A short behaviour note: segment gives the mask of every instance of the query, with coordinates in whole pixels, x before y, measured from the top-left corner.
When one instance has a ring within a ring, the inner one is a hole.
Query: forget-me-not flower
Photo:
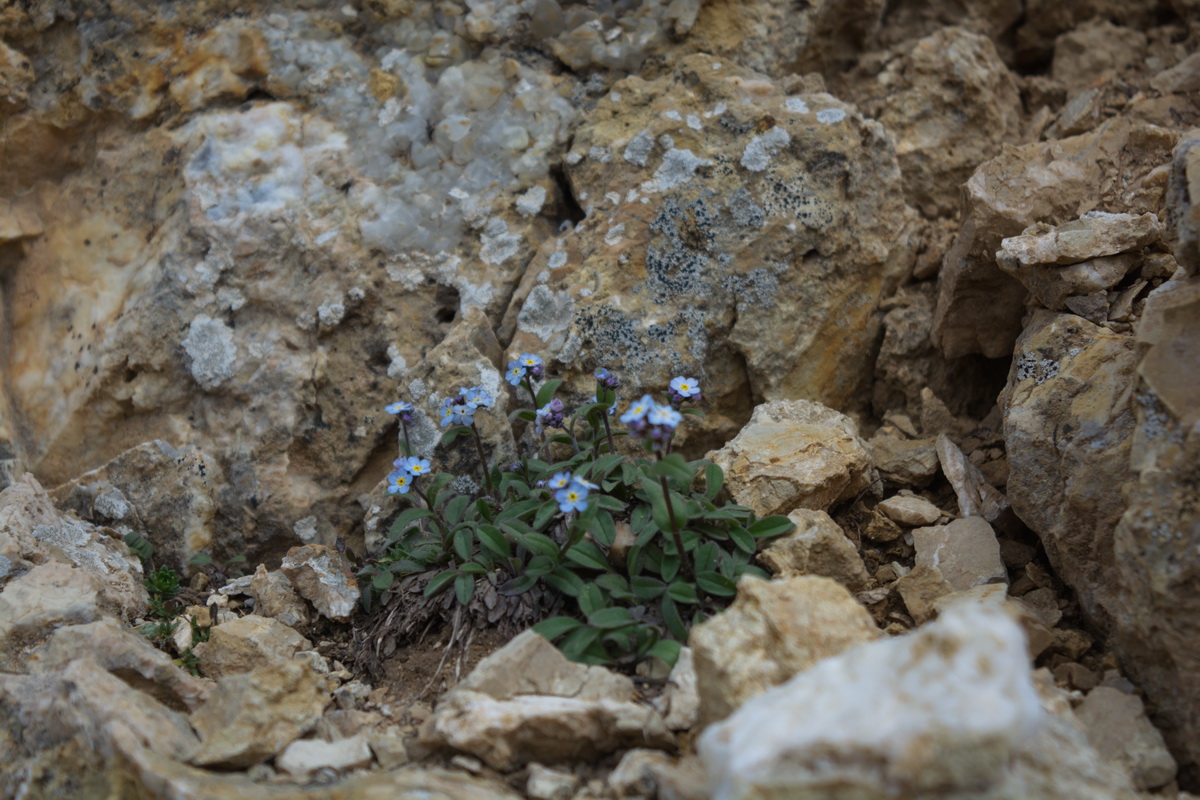
[[[626,424],[642,420],[655,405],[651,395],[646,394],[638,401],[632,404],[628,410],[620,416],[620,420]]]
[[[506,379],[511,385],[515,386],[519,385],[521,381],[525,376],[527,372],[526,368],[517,361],[510,361],[507,366]]]
[[[560,511],[567,513],[571,511],[585,511],[588,505],[586,499],[588,495],[588,489],[573,482],[568,488],[562,489],[555,493],[555,499],[559,504]]]
[[[572,476],[570,472],[556,473],[547,483],[547,486],[555,490],[567,488],[571,482]]]

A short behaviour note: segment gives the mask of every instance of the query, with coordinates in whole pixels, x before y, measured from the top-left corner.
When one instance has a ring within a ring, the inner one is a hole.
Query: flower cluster
[[[677,376],[670,381],[668,393],[672,405],[677,406],[686,401],[700,402],[701,396],[698,381],[694,378],[688,378],[681,376]]]
[[[535,432],[539,437],[546,427],[562,428],[565,420],[565,407],[561,399],[555,398],[536,411]]]
[[[468,388],[461,388],[457,395],[443,399],[440,415],[442,428],[454,424],[469,426],[473,424],[475,412],[480,408],[490,408],[494,406],[494,398],[480,386]]]
[[[537,355],[527,352],[521,354],[517,359],[508,362],[506,370],[506,379],[511,385],[516,386],[528,375],[531,379],[541,379],[544,374],[544,367],[543,360]]]
[[[413,456],[394,460],[393,464],[395,468],[387,477],[387,491],[392,494],[405,494],[411,489],[415,479],[430,472],[431,468],[429,460]]]
[[[598,384],[607,389],[615,389],[619,387],[620,383],[619,379],[606,368],[600,368],[594,371],[594,376]]]
[[[412,415],[414,411],[413,405],[407,402],[399,401],[385,406],[385,411],[389,414],[398,415],[401,422],[406,425],[410,424],[414,421]]]
[[[656,403],[651,395],[647,394],[633,404],[620,417],[634,435],[643,436],[647,435],[656,440],[668,439],[682,420],[682,414],[673,406],[687,399],[699,399],[700,395],[698,383],[694,378],[675,377],[670,384],[670,394],[671,404],[667,405]]]
[[[584,511],[588,508],[587,498],[590,491],[600,487],[578,476],[574,476],[569,472],[556,473],[547,483],[547,487],[555,491],[554,498],[559,504],[560,512],[567,513],[574,511]]]

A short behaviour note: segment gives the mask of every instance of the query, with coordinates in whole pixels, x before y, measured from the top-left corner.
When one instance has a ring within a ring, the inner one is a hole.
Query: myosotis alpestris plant
[[[407,431],[416,410],[402,401],[386,408],[401,419],[405,451],[388,477],[388,492],[418,498],[394,520],[383,555],[363,568],[364,602],[369,606],[392,586],[396,576],[424,575],[426,596],[453,589],[458,603],[469,606],[480,581],[489,581],[501,595],[518,595],[540,584],[574,600],[575,615],[551,617],[534,627],[575,660],[631,666],[650,656],[673,664],[692,624],[725,607],[735,593],[736,580],[744,574],[767,575],[751,563],[760,539],[785,533],[793,527],[784,516],[757,519],[749,508],[721,501],[724,472],[706,460],[689,461],[671,450],[674,436],[685,415],[702,413],[688,405],[702,400],[698,380],[680,375],[670,382],[665,403],[645,394],[616,417],[618,378],[605,368],[595,371],[596,391],[590,401],[572,411],[555,395],[562,381],[547,378],[541,357],[526,352],[507,363],[506,380],[531,403],[509,416],[513,426],[531,425],[518,440],[524,456],[506,467],[490,466],[474,415],[494,408],[497,400],[480,387],[462,389],[439,408],[444,445],[463,435],[474,439],[484,487],[474,494],[458,493],[453,475],[432,473],[430,462],[413,454]],[[615,441],[625,435],[637,443],[621,453]]]

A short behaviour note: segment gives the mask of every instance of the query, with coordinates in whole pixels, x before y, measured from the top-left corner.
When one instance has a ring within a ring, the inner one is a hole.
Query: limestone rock
[[[278,620],[256,615],[246,616],[211,627],[208,641],[197,644],[193,650],[205,675],[214,678],[249,672],[276,662],[290,660],[298,651],[310,649],[312,644],[297,632]]]
[[[530,630],[481,662],[471,674],[440,702],[434,714],[421,728],[421,740],[427,747],[455,749],[481,759],[495,770],[510,771],[531,761],[550,762],[594,758],[621,748],[636,746],[669,747],[675,741],[657,710],[635,702],[632,681],[601,668],[570,663],[548,642]]]
[[[1134,28],[1114,24],[1107,19],[1096,17],[1058,36],[1054,43],[1054,53],[1050,74],[1057,81],[1064,85],[1070,95],[1092,86],[1105,77],[1111,78],[1143,60],[1146,54],[1147,38],[1145,34]]]
[[[1200,419],[1200,369],[1200,338],[1200,280],[1166,282],[1147,297],[1137,334],[1137,341],[1151,345],[1138,366],[1138,373],[1150,387],[1159,401],[1165,405],[1186,430],[1192,428]]]
[[[891,433],[880,431],[867,442],[874,462],[881,476],[901,486],[923,487],[932,482],[940,469],[934,441],[930,439],[911,439]]]
[[[923,623],[933,618],[938,611],[938,602],[954,593],[954,588],[945,578],[937,567],[926,564],[919,564],[910,571],[896,580],[895,589],[900,595],[908,612],[917,623]]]
[[[1190,137],[1180,142],[1173,153],[1167,199],[1167,237],[1177,260],[1191,276],[1200,274],[1200,139]]]
[[[201,747],[191,760],[198,765],[212,767],[247,767],[274,755],[315,725],[328,699],[322,679],[307,665],[298,660],[261,667],[253,671],[221,678],[205,703],[192,714],[191,721],[201,740]]]
[[[529,776],[526,785],[526,792],[532,800],[570,800],[575,794],[580,782],[580,778],[574,774],[548,768],[536,763],[529,764]]]
[[[697,370],[711,414],[702,424],[707,434],[728,438],[745,418],[747,379],[755,397],[803,397],[843,408],[862,395],[874,365],[870,345],[879,329],[874,305],[896,284],[912,255],[895,156],[884,130],[825,92],[789,94],[766,78],[708,55],[681,58],[670,72],[650,81],[635,77],[617,83],[576,132],[566,171],[588,216],[573,230],[546,242],[527,270],[499,333],[502,339],[511,332],[514,348],[541,352],[569,368],[618,367],[631,395],[658,390],[680,371]]]
[[[1084,727],[1090,743],[1108,761],[1119,765],[1131,776],[1134,786],[1140,790],[1153,790],[1173,780],[1176,774],[1176,763],[1167,750],[1162,737],[1146,717],[1143,702],[1136,696],[1103,685],[1090,691],[1075,712]]]
[[[1102,617],[1112,585],[1106,577],[1114,570],[1112,532],[1126,505],[1119,491],[1113,489],[1122,485],[1128,475],[1130,441],[1135,422],[1131,405],[1136,357],[1132,337],[1115,334],[1073,315],[1036,311],[1020,341],[1001,404],[1004,410],[1004,433],[1010,472],[1007,489],[1015,514],[1038,534],[1057,573],[1078,592],[1085,613]]]
[[[672,769],[672,758],[661,752],[645,749],[635,749],[624,754],[614,770],[608,775],[607,784],[619,798],[632,800],[636,798],[652,798],[664,795],[673,796],[672,792],[660,793],[659,785],[663,775]]]
[[[978,352],[990,358],[1008,357],[1020,332],[1026,291],[1022,285],[999,269],[994,257],[1003,239],[1019,235],[1036,221],[1059,226],[1097,208],[1138,216],[1161,209],[1165,192],[1161,182],[1145,179],[1150,171],[1167,162],[1178,136],[1165,128],[1120,118],[1092,132],[1062,139],[1010,148],[979,167],[965,184],[961,228],[943,263],[932,339],[948,358]],[[1119,154],[1130,145],[1140,150],[1136,162],[1122,162]],[[1111,164],[1122,164],[1112,175]]]
[[[1020,134],[1021,99],[1013,76],[1007,69],[990,38],[951,25],[919,40],[885,67],[876,79],[880,96],[864,103],[864,110],[880,121],[896,139],[897,158],[903,173],[906,197],[929,218],[957,210],[960,186],[978,165],[995,155]]]
[[[953,488],[958,501],[959,511],[964,517],[979,516],[990,522],[995,522],[1010,505],[1005,495],[990,485],[983,476],[981,472],[943,432],[937,436],[936,447],[938,456],[943,472]]]
[[[306,776],[318,770],[331,770],[337,772],[342,772],[367,766],[372,758],[372,752],[364,735],[357,735],[330,742],[319,739],[302,739],[292,742],[275,758],[275,764],[278,769],[291,775]]]
[[[1096,212],[1086,213],[1080,218],[1058,226],[1042,224],[1031,226],[1018,236],[1006,238],[1001,241],[1001,251],[1007,259],[1022,267],[1043,266],[1065,266],[1139,249],[1158,240],[1161,232],[1157,215],[1148,212],[1137,216],[1125,213]]]
[[[856,548],[843,531],[824,511],[798,509],[787,516],[796,527],[794,531],[776,540],[759,554],[758,559],[777,577],[788,578],[800,575],[816,575],[831,578],[852,591],[862,588],[869,579],[864,563]]]
[[[880,636],[870,615],[845,588],[827,578],[803,576],[767,582],[747,577],[739,581],[737,596],[729,608],[693,629],[688,642],[695,656],[698,689],[701,699],[701,725],[724,718],[749,699],[840,652]]]
[[[289,550],[282,563],[281,569],[300,595],[312,603],[319,613],[330,619],[345,620],[353,612],[360,596],[360,589],[347,560],[341,553],[321,545],[307,545]]]
[[[290,627],[294,628],[309,624],[309,611],[303,600],[298,596],[290,580],[280,571],[267,571],[264,565],[260,564],[252,578],[247,593],[255,599],[254,611],[256,615],[273,618]]]
[[[895,495],[880,502],[876,507],[890,519],[897,523],[911,527],[926,526],[936,523],[942,515],[941,509],[922,497],[909,495]]]
[[[725,471],[727,485],[736,502],[753,508],[758,515],[787,513],[797,508],[826,510],[839,501],[852,499],[872,481],[870,456],[854,422],[844,415],[815,403],[797,400],[769,402],[756,408],[749,422],[736,437],[709,457]]]
[[[668,676],[667,687],[655,701],[655,705],[663,716],[665,724],[671,731],[686,731],[695,726],[699,718],[700,698],[698,693],[694,655],[690,647],[681,647],[678,659]]]
[[[945,526],[916,528],[912,532],[918,565],[936,567],[955,591],[963,591],[982,584],[1007,582],[1007,572],[1001,557],[999,544],[993,530],[986,520],[980,517],[967,517],[954,520]]]
[[[0,645],[6,650],[18,649],[22,640],[37,639],[47,635],[57,626],[89,623],[100,617],[100,588],[96,579],[83,570],[55,561],[40,565],[7,582],[0,593]],[[9,661],[15,654],[5,656],[5,661]]]

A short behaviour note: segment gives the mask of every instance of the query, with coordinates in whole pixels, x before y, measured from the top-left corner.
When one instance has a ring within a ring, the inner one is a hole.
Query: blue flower
[[[473,424],[473,417],[475,409],[465,404],[455,404],[451,406],[451,422],[461,425],[469,425]]]
[[[635,422],[643,419],[655,405],[652,396],[646,393],[639,401],[632,404],[628,410],[620,416],[620,420],[625,423]]]
[[[489,408],[493,406],[494,400],[490,394],[481,386],[476,386],[468,389],[464,389],[460,390],[460,395],[466,400],[466,404],[473,409],[484,407]]]
[[[599,489],[599,486],[579,476],[575,476],[572,480],[572,485],[583,489],[585,494],[590,490],[595,490]]]
[[[412,482],[412,476],[403,471],[394,471],[387,476],[388,484],[387,491],[391,494],[401,493],[402,494],[406,493],[410,490]]]
[[[572,476],[570,472],[562,472],[554,475],[547,483],[548,486],[553,489],[562,489],[567,488],[571,481]]]
[[[384,407],[386,412],[393,415],[405,413],[411,413],[415,408],[409,403],[400,401],[390,404]]]
[[[620,383],[619,379],[606,368],[599,368],[594,371],[594,376],[597,382],[605,388],[614,389],[618,387]]]
[[[519,385],[521,381],[525,376],[527,372],[526,368],[516,361],[510,361],[507,366],[506,379],[511,385],[515,386]]]
[[[687,378],[679,375],[671,380],[669,386],[673,392],[685,398],[698,394],[700,391],[698,381],[694,378]]]
[[[518,359],[518,362],[523,366],[527,368],[531,368],[543,365],[543,360],[538,356],[534,354],[526,352],[521,354]]]
[[[404,463],[401,468],[407,471],[412,477],[418,477],[429,473],[431,468],[429,460],[414,456],[403,459]]]
[[[571,511],[585,511],[588,505],[586,499],[588,492],[586,488],[574,483],[570,487],[560,490],[555,493],[555,499],[559,504],[560,511],[567,513]]]
[[[679,424],[682,419],[682,414],[670,406],[656,405],[647,413],[646,420],[652,425],[673,430]]]
[[[447,427],[455,421],[454,417],[454,413],[453,399],[447,398],[443,400],[440,412],[440,427]]]

